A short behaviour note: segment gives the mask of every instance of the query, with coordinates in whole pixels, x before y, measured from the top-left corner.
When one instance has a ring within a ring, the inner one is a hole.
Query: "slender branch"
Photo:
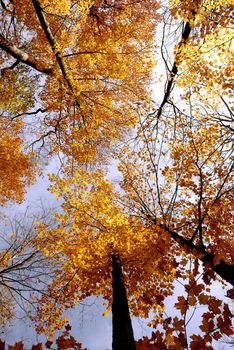
[[[75,93],[72,82],[68,75],[67,69],[64,63],[62,58],[61,51],[56,48],[56,44],[57,44],[52,33],[48,22],[45,17],[43,13],[43,10],[38,0],[32,0],[33,5],[37,14],[40,24],[53,51],[55,55],[56,59],[61,71],[64,78],[71,92],[75,95]]]
[[[34,115],[40,113],[38,112],[44,113],[48,110],[46,109],[42,109],[40,108],[35,111],[29,112],[20,113],[10,118],[12,119],[9,120],[13,121],[13,120],[18,118],[19,117],[26,115]]]
[[[161,116],[162,112],[164,106],[167,102],[170,96],[175,78],[178,72],[178,65],[177,60],[178,62],[178,57],[180,53],[182,45],[186,43],[190,35],[192,27],[190,22],[186,22],[185,25],[184,30],[183,30],[181,39],[178,46],[177,53],[176,51],[174,62],[171,70],[169,73],[169,79],[166,85],[164,96],[162,101],[156,114],[156,117],[158,121]],[[192,11],[195,21],[196,12]]]
[[[3,0],[0,1],[0,2],[3,9],[6,10],[6,6]]]
[[[42,73],[48,74],[48,75],[52,73],[54,69],[50,68],[44,67],[42,63],[31,56],[29,54],[18,48],[14,45],[7,39],[1,34],[0,35],[0,48],[6,52],[19,61],[29,66]]]
[[[220,97],[222,101],[225,105],[229,112],[231,116],[234,116],[234,115],[231,109],[228,104],[222,96],[220,96]]]
[[[0,271],[0,275],[3,274],[7,273],[9,271],[14,270],[14,269],[24,265],[24,264],[32,259],[37,253],[38,252],[32,252],[29,256],[22,261],[19,262],[4,269]]]

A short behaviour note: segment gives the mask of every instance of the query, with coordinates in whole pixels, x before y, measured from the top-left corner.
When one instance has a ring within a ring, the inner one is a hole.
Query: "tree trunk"
[[[112,259],[112,283],[113,293],[112,314],[113,336],[112,350],[136,350],[136,348],[131,321],[128,304],[126,289],[124,284],[124,280],[122,272],[121,263],[119,257],[113,254]]]

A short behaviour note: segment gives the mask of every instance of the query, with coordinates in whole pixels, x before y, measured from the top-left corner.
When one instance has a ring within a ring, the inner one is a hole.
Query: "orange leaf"
[[[38,343],[38,344],[32,346],[31,350],[43,350],[42,343]]]
[[[11,345],[8,346],[8,350],[23,350],[23,343],[21,340],[20,342],[16,342],[15,345],[11,346]]]
[[[181,312],[181,314],[184,314],[186,309],[186,301],[184,297],[183,296],[179,296],[178,299],[178,303],[175,303],[175,308],[179,309]]]

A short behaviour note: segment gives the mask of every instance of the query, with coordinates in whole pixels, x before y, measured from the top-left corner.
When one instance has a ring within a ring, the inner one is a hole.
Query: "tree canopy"
[[[228,303],[217,298],[214,291],[219,282],[227,287],[234,284],[233,189],[233,146],[232,77],[233,33],[231,25],[234,4],[229,0],[164,1],[146,0],[65,0],[61,2],[42,0],[5,0],[1,2],[0,62],[1,66],[0,139],[0,205],[5,206],[11,202],[22,202],[27,189],[43,172],[43,165],[58,156],[60,162],[59,174],[50,174],[50,191],[62,205],[50,221],[36,220],[34,227],[35,233],[29,243],[17,252],[18,259],[27,254],[22,260],[25,270],[38,263],[37,254],[52,262],[53,274],[48,282],[47,290],[37,297],[37,312],[31,316],[37,325],[37,331],[51,336],[65,325],[64,310],[71,308],[89,296],[102,296],[106,301],[106,315],[112,308],[113,322],[113,350],[138,349],[173,349],[214,350],[219,338],[233,335],[231,320],[232,316]],[[11,286],[4,284],[5,271],[17,269],[11,249],[3,248],[1,254],[1,295],[11,305]],[[152,336],[135,342],[129,315],[149,319],[149,325],[154,328]],[[118,180],[110,181],[110,164],[117,164]],[[176,314],[166,309],[168,297],[174,295]],[[194,318],[199,325],[199,335],[187,329]],[[226,296],[233,300],[233,289],[229,289]],[[176,295],[176,285],[180,285],[180,295]],[[6,317],[13,317],[12,307]],[[201,306],[204,312],[197,312]]]

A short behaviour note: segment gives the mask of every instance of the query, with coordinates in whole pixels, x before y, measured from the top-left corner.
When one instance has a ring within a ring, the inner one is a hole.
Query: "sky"
[[[89,350],[102,350],[111,349],[112,335],[111,314],[106,317],[102,316],[104,309],[102,298],[90,298],[84,303],[87,305],[81,305],[66,313],[72,328],[71,334],[76,337],[77,341],[82,342]],[[24,213],[28,207],[31,212],[43,206],[44,208],[58,206],[54,198],[47,190],[49,183],[47,174],[51,172],[57,172],[59,165],[57,160],[53,159],[45,169],[43,177],[40,177],[36,183],[28,189],[23,205],[9,205],[4,211],[5,215],[11,218],[17,213]],[[23,340],[30,347],[32,342],[36,343],[44,339],[36,335],[30,322],[26,319],[20,317],[13,325],[6,328],[4,332],[5,340],[12,345],[15,341]],[[151,333],[152,329],[148,328],[146,320],[133,319],[133,325],[135,337],[137,339],[143,336]],[[116,169],[114,162],[110,167],[108,178],[112,179],[116,179],[119,175]],[[215,294],[223,297],[223,290],[218,284],[215,288]],[[194,320],[191,326],[191,331],[198,328],[198,316]],[[227,345],[217,345],[217,350],[227,350],[231,348]],[[154,88],[156,100],[161,95],[158,89],[160,87],[155,85]],[[167,306],[172,311],[174,302],[169,298],[167,302]],[[158,76],[161,70],[157,67]],[[164,85],[160,84],[161,91]],[[181,291],[178,287],[178,295]],[[21,313],[19,316],[23,316]]]
[[[105,307],[102,298],[96,298],[90,297],[81,305],[72,310],[65,311],[69,321],[72,327],[71,334],[80,342],[90,350],[111,350],[112,336],[112,322],[111,313],[106,317],[102,317]],[[30,212],[38,211],[39,207],[47,208],[59,207],[53,195],[46,190],[49,184],[47,174],[52,172],[57,173],[59,166],[58,160],[53,159],[49,165],[45,168],[44,177],[40,177],[36,183],[28,189],[24,202],[20,205],[10,205],[5,210],[5,215],[11,218],[16,214],[20,213],[24,214],[27,209]],[[19,319],[15,320],[14,324],[6,328],[2,337],[7,343],[12,344],[17,341],[23,340],[29,349],[33,343],[35,344],[41,341],[45,342],[44,336],[39,336],[33,331],[33,326],[29,320],[25,318],[22,312],[18,312]],[[132,318],[135,339],[139,339],[143,336],[151,334],[152,328],[147,327],[147,320]],[[199,316],[202,310],[197,309],[196,314],[189,325],[188,332],[199,332]],[[120,176],[116,168],[116,163],[111,163],[109,171],[108,178],[115,181]],[[166,305],[170,316],[177,314],[174,308],[175,296],[167,299]],[[214,294],[222,298],[225,293],[220,285],[216,284],[213,290]],[[231,348],[226,344],[217,344],[217,350],[228,350]],[[181,287],[177,284],[176,289],[176,294],[181,296],[182,291]]]

